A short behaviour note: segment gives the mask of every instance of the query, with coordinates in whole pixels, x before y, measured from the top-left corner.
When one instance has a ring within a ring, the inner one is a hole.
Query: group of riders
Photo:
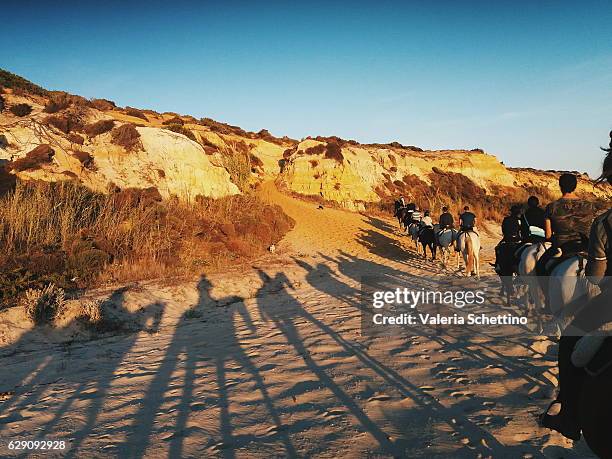
[[[459,228],[458,232],[455,228],[454,218],[448,207],[444,206],[438,220],[438,224],[434,223],[429,210],[421,211],[417,205],[413,202],[406,204],[404,197],[400,196],[395,202],[394,207],[394,214],[408,231],[414,227],[413,237],[417,240],[423,240],[427,233],[432,234],[436,246],[440,246],[440,236],[446,232],[452,233],[452,241],[455,242],[455,251],[461,250],[458,244],[461,234],[469,232],[476,232],[476,215],[470,211],[469,206],[465,206],[462,213],[458,214]],[[435,250],[432,255],[435,255]]]
[[[581,437],[581,429],[587,437],[580,413],[580,394],[588,374],[584,367],[577,366],[571,358],[581,337],[612,323],[612,209],[608,208],[601,213],[601,208],[576,194],[577,175],[563,172],[558,180],[562,197],[542,208],[536,195],[528,198],[526,205],[513,205],[502,223],[503,240],[495,248],[496,257],[495,270],[501,276],[511,276],[516,273],[522,250],[529,246],[541,245],[541,255],[535,265],[535,271],[546,299],[549,290],[546,285],[548,277],[555,267],[572,257],[581,259],[582,274],[589,287],[581,300],[582,306],[562,332],[559,341],[559,389],[557,397],[541,418],[542,426],[555,430],[575,441]],[[418,233],[435,227],[429,211],[422,213],[414,203],[406,204],[401,196],[395,203],[395,213],[401,215],[404,208],[405,221],[411,225],[418,225]],[[601,148],[607,153],[599,182],[612,184],[612,131],[609,148]],[[475,231],[476,217],[467,206],[459,216],[459,232]],[[439,218],[436,239],[442,231],[454,230],[454,218],[445,206]],[[612,360],[612,337],[605,337],[598,352],[607,354],[608,360]],[[560,411],[555,415],[547,413],[554,404],[560,404]],[[612,451],[612,440],[607,440],[606,451]],[[612,372],[612,366],[606,372]]]

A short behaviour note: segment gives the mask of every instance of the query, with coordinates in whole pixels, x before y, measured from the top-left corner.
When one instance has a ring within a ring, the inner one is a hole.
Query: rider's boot
[[[581,435],[578,420],[578,408],[580,393],[584,376],[584,369],[574,367],[571,361],[571,355],[576,343],[580,337],[572,336],[562,336],[559,342],[559,393],[557,399],[551,405],[557,403],[561,403],[561,409],[558,415],[543,414],[541,421],[543,426],[556,431],[568,438],[576,441],[580,439]]]

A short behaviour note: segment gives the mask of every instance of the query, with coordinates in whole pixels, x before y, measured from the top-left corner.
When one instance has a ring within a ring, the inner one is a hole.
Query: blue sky
[[[0,30],[0,66],[51,89],[60,89],[90,97],[104,97],[124,105],[210,117],[255,131],[264,128],[279,136],[336,135],[365,142],[397,141],[426,148],[484,148],[511,166],[580,170],[596,175],[603,157],[598,147],[607,144],[612,122],[612,4],[608,1],[539,1],[305,2],[116,2],[12,2],[2,2],[2,26]]]

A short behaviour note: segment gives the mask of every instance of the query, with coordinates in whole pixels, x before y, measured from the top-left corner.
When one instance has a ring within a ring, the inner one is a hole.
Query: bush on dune
[[[83,167],[89,170],[95,170],[97,169],[95,165],[94,158],[88,153],[84,151],[76,151],[71,155],[74,157],[81,163]]]
[[[79,145],[83,145],[84,143],[84,138],[81,136],[75,133],[72,133],[68,134],[67,138],[71,143]]]
[[[48,91],[37,85],[29,81],[22,77],[2,69],[0,69],[0,86],[7,88],[10,88],[14,90],[20,90],[32,94],[43,96],[47,95]]]
[[[32,113],[32,108],[29,104],[23,103],[15,105],[14,105],[9,108],[10,112],[16,116],[20,117],[24,117]]]
[[[166,276],[193,275],[195,270],[261,254],[271,244],[277,242],[295,224],[278,206],[268,206],[252,195],[239,195],[218,199],[200,198],[191,204],[174,201],[162,201],[157,189],[142,190],[128,189],[106,195],[93,192],[73,182],[18,182],[15,190],[0,197],[0,304],[12,303],[29,288],[40,289],[51,283],[65,289],[96,286],[104,282],[122,282]]]
[[[145,121],[148,121],[148,119],[144,113],[140,110],[132,107],[127,106],[125,109],[125,114],[134,117],[141,119]]]
[[[128,123],[113,129],[111,132],[111,142],[116,145],[122,146],[128,151],[134,151],[142,148],[142,143],[140,139],[140,134],[134,125]]]
[[[163,125],[178,125],[183,126],[184,124],[184,120],[177,116],[175,116],[171,118],[162,122]]]
[[[195,136],[192,131],[184,127],[183,125],[179,124],[169,124],[165,126],[165,129],[169,130],[176,133],[186,136],[188,138],[193,141],[197,141]]]
[[[9,164],[11,169],[18,172],[23,171],[40,169],[42,165],[51,163],[52,159],[55,154],[55,152],[49,145],[43,144],[28,152],[25,157],[16,160]]]
[[[71,103],[71,101],[67,94],[60,94],[53,97],[49,100],[45,106],[43,112],[51,114],[56,113],[65,109],[69,107]]]
[[[58,115],[52,115],[45,118],[44,123],[48,125],[52,126],[64,133],[67,134],[73,131],[79,131],[83,129],[83,125],[76,117],[69,115],[60,116]]]
[[[94,99],[90,101],[90,106],[95,109],[101,111],[108,111],[112,110],[116,108],[116,104],[113,102],[109,100],[103,99]]]
[[[89,124],[84,127],[84,132],[90,137],[95,137],[99,135],[103,134],[113,129],[114,125],[114,120],[101,120],[94,123]]]

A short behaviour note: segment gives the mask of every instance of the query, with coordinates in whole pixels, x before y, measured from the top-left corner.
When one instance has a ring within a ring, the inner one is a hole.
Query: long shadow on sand
[[[184,375],[181,379],[182,391],[178,404],[176,418],[170,445],[169,457],[181,457],[183,453],[183,442],[186,436],[190,434],[187,423],[192,407],[196,382],[196,368],[203,362],[210,362],[214,367],[218,395],[217,406],[221,409],[219,422],[222,441],[216,445],[218,450],[224,457],[231,458],[235,457],[235,449],[255,440],[263,441],[253,436],[236,436],[233,432],[233,418],[229,410],[230,400],[228,392],[227,367],[230,362],[234,362],[246,369],[260,394],[269,415],[272,419],[284,447],[284,455],[291,457],[297,456],[294,447],[282,424],[279,413],[275,407],[260,372],[242,348],[237,332],[235,315],[239,315],[250,330],[255,331],[251,318],[241,298],[235,297],[213,300],[210,294],[212,285],[203,275],[198,284],[199,299],[196,307],[204,307],[204,314],[211,311],[206,309],[217,302],[230,305],[232,315],[215,323],[216,333],[228,339],[220,346],[216,346],[212,350],[213,343],[199,342],[189,333],[187,326],[193,325],[192,314],[187,310],[178,322],[171,342],[153,380],[147,389],[139,411],[135,416],[124,447],[125,457],[141,458],[146,454],[154,428],[155,419],[164,401],[165,394],[173,384],[173,374],[184,359]]]

